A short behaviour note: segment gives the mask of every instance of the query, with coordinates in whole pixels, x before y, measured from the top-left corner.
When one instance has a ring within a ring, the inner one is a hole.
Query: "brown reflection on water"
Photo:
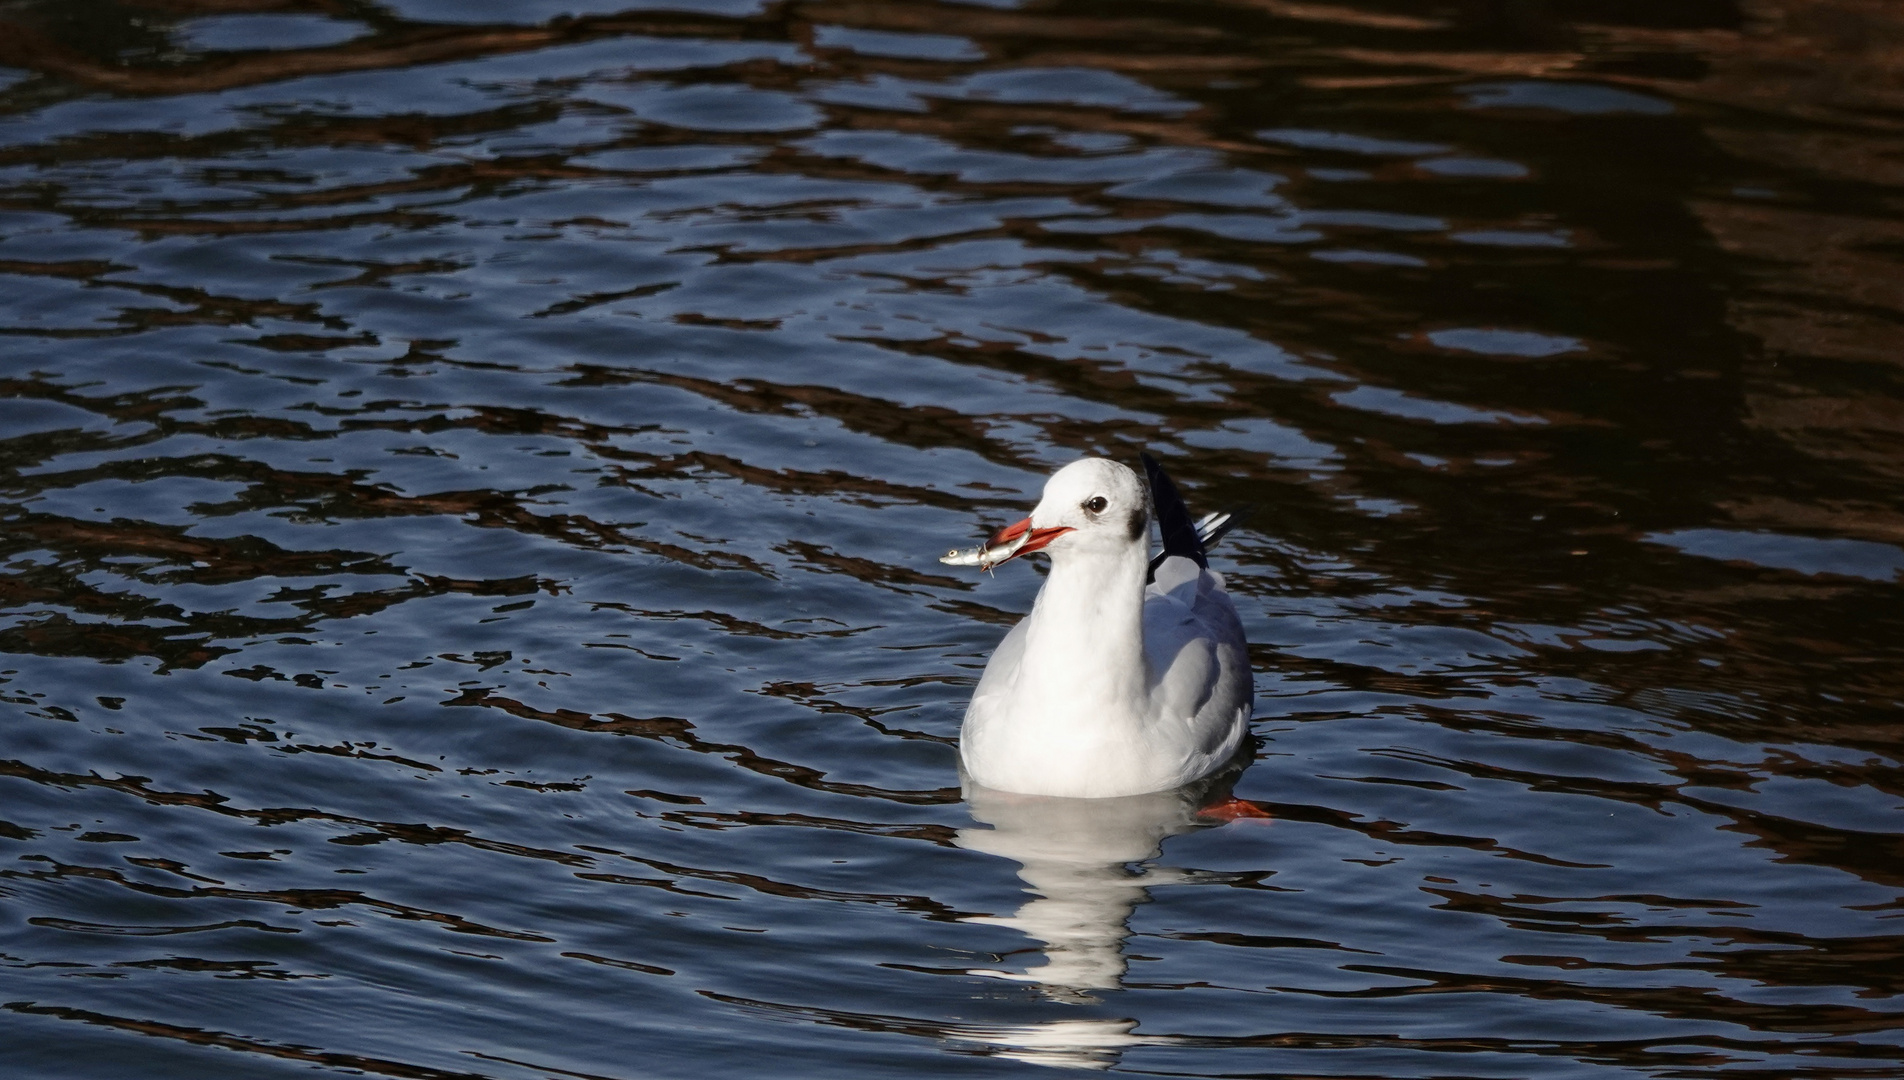
[[[1904,130],[1894,118],[1904,99],[1897,73],[1904,64],[1904,14],[1896,5],[1870,0],[1756,0],[1740,29],[1693,44],[1710,63],[1704,78],[1674,86],[1676,93],[1724,108],[1704,128],[1714,144],[1762,174],[1741,199],[1698,198],[1690,204],[1721,247],[1755,268],[1729,305],[1729,321],[1762,344],[1745,377],[1746,424],[1831,467],[1895,482],[1904,475],[1904,421],[1891,398],[1858,391],[1896,386],[1900,341],[1904,341],[1904,232],[1892,221]],[[1841,484],[1842,490],[1799,502],[1779,492],[1740,494],[1722,504],[1745,525],[1848,535],[1895,543],[1904,533],[1896,506]]]
[[[31,69],[84,86],[126,94],[167,95],[211,92],[308,76],[401,68],[538,49],[611,35],[652,34],[715,37],[734,32],[737,22],[666,14],[563,18],[541,27],[391,25],[376,35],[329,47],[215,55],[163,64],[126,64],[114,55],[95,52],[99,43],[125,41],[119,35],[97,32],[101,25],[124,28],[102,5],[84,5],[83,12],[103,12],[105,19],[58,19],[55,4],[36,4],[0,22],[0,63]],[[160,5],[173,11],[224,14],[248,12],[284,13],[294,9],[353,16],[362,14],[355,5],[340,6],[325,3],[281,4],[267,1],[255,4]]]

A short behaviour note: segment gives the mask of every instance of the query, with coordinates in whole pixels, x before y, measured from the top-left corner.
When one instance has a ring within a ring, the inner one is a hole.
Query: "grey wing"
[[[1196,567],[1187,559],[1170,559],[1159,568],[1158,579],[1147,596],[1144,615],[1146,656],[1150,671],[1153,712],[1161,723],[1189,725],[1197,745],[1210,754],[1226,756],[1236,745],[1252,709],[1253,681],[1242,624],[1217,575]]]

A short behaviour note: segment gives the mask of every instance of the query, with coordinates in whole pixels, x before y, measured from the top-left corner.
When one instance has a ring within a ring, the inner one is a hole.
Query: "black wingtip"
[[[1194,522],[1177,489],[1156,459],[1146,451],[1140,457],[1145,469],[1151,492],[1151,499],[1163,542],[1163,557],[1179,556],[1192,559],[1200,568],[1208,568],[1204,547],[1198,536]]]
[[[1199,535],[1206,552],[1223,539],[1232,529],[1248,520],[1254,513],[1255,505],[1243,505],[1228,509],[1217,515],[1211,515],[1219,519],[1209,528],[1199,527]]]

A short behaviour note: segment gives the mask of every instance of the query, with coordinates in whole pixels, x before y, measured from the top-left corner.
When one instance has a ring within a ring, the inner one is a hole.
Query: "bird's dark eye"
[[[1108,501],[1104,496],[1099,495],[1093,497],[1082,504],[1084,509],[1094,514],[1100,513],[1108,506]]]

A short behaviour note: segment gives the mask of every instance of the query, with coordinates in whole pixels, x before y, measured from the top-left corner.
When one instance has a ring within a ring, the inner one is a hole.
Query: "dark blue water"
[[[1899,10],[1881,2],[1220,3],[295,0],[16,0],[0,14],[0,920],[0,1061],[18,1077],[591,1077],[1048,1075],[1054,1067],[1176,1076],[1885,1078],[1904,1072],[1904,301]],[[955,741],[969,687],[1041,580],[1027,559],[988,577],[935,562],[1030,507],[1047,473],[1083,453],[1132,459],[1159,454],[1195,508],[1256,507],[1216,555],[1255,644],[1258,750],[1234,789],[1272,816],[1213,826],[1192,791],[1094,803],[962,796]]]

